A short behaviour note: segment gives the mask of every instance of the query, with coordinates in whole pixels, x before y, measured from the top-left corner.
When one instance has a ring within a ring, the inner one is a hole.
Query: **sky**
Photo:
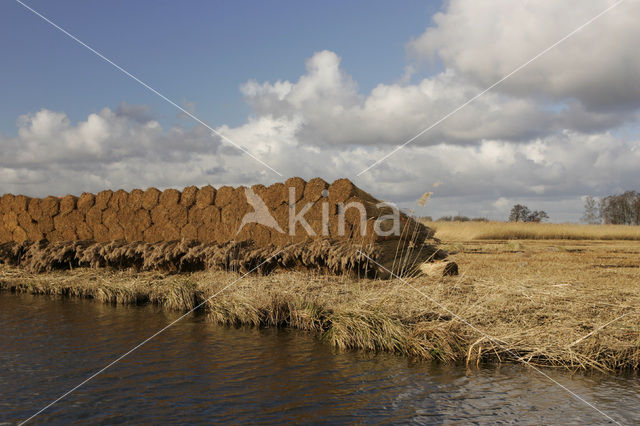
[[[583,26],[613,4],[613,0],[584,0],[578,4],[545,0],[532,2],[455,0],[445,1],[260,2],[256,1],[106,2],[24,0],[28,5],[208,125],[213,132],[87,49],[17,2],[5,0],[0,5],[0,191],[36,196],[74,194],[101,189],[268,184],[294,176],[321,177],[330,182],[344,176],[379,198],[432,217],[458,214],[504,220],[515,203],[547,211],[554,222],[579,222],[585,195],[601,196],[640,188],[640,53],[633,40],[640,40],[640,28],[633,17],[640,14],[640,1],[626,0]],[[426,190],[435,193],[425,207],[418,207],[415,202]],[[406,146],[386,158],[396,147],[413,138]]]

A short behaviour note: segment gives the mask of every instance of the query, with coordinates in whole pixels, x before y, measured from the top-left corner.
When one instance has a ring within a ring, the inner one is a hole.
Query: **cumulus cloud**
[[[508,0],[495,0],[479,2],[474,0],[450,0],[446,9],[433,17],[434,25],[408,44],[408,50],[416,58],[424,60],[440,59],[447,68],[455,70],[480,86],[487,87],[559,40],[613,4],[614,0],[586,0],[576,3],[551,0],[541,0],[533,2],[515,2]],[[640,105],[640,80],[636,77],[640,72],[640,52],[632,41],[640,38],[640,30],[636,18],[640,13],[640,3],[632,1],[620,4],[561,44],[546,53],[500,85],[497,90],[521,96],[549,96],[553,98],[575,98],[589,109],[619,109]]]
[[[601,195],[631,189],[640,179],[640,142],[637,137],[621,136],[620,128],[637,129],[640,83],[637,78],[639,55],[628,41],[640,37],[632,19],[639,6],[625,3],[494,90],[487,93],[366,174],[356,178],[358,172],[474,96],[483,89],[606,7],[606,1],[587,1],[578,9],[553,1],[516,3],[505,1],[482,2],[451,0],[426,32],[408,43],[408,49],[417,62],[406,66],[395,83],[381,83],[365,94],[343,67],[336,52],[320,51],[308,58],[305,71],[296,81],[246,81],[240,90],[253,112],[241,126],[220,125],[216,130],[287,176],[335,178],[348,177],[378,197],[413,209],[420,194],[433,190],[434,196],[420,214],[438,215],[459,214],[505,218],[511,205],[520,201],[535,209],[546,209],[555,220],[578,220],[584,194]],[[32,195],[76,193],[112,188],[269,183],[281,179],[203,127],[163,127],[148,107],[123,103],[114,109],[105,108],[74,124],[64,113],[44,109],[19,116],[17,137],[0,137],[2,151],[11,153],[0,158],[0,192],[17,192]],[[439,73],[420,77],[419,61],[436,57],[444,67]]]

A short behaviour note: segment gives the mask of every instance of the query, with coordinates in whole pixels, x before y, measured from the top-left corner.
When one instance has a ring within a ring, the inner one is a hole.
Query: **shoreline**
[[[554,305],[555,314],[549,313],[549,304],[519,295],[519,289],[509,285],[497,287],[466,276],[433,278],[419,277],[410,284],[436,301],[440,306],[419,295],[415,290],[398,280],[356,280],[343,276],[332,276],[293,271],[283,271],[264,276],[247,276],[205,304],[200,310],[212,321],[223,325],[261,327],[270,326],[295,328],[313,333],[329,344],[342,349],[388,352],[420,360],[430,360],[461,365],[512,362],[562,368],[574,371],[598,371],[610,374],[638,370],[640,366],[640,340],[635,333],[617,333],[611,338],[601,335],[596,327],[586,327],[587,318],[578,318],[565,308],[570,302],[564,293],[559,295],[562,306]],[[217,271],[171,274],[163,272],[140,272],[82,268],[38,274],[4,266],[0,270],[0,291],[68,297],[81,297],[112,304],[156,304],[166,309],[187,312],[238,278],[237,273]],[[617,324],[622,330],[637,329],[638,317],[623,306],[618,312],[610,312],[606,318],[624,316]],[[449,309],[500,343],[493,343],[468,325],[449,313]],[[603,323],[607,319],[598,317],[596,322]]]

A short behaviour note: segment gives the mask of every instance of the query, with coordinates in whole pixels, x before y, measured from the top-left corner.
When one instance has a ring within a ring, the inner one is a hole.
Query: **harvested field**
[[[413,358],[453,363],[524,362],[573,370],[596,370],[610,373],[640,368],[640,270],[638,266],[640,246],[632,242],[568,242],[525,241],[513,242],[480,241],[445,245],[456,253],[451,256],[464,270],[458,277],[418,277],[410,280],[411,287],[399,280],[354,280],[345,276],[320,275],[306,271],[283,271],[264,276],[256,275],[247,276],[205,304],[203,311],[213,321],[229,325],[284,326],[308,330],[338,348],[393,352]],[[9,291],[92,298],[107,303],[156,303],[170,309],[189,310],[238,278],[237,273],[214,271],[174,274],[81,268],[63,272],[57,271],[42,275],[7,266],[0,270],[0,288]]]
[[[583,240],[640,240],[640,226],[618,225],[553,224],[549,223],[499,222],[485,222],[469,221],[465,222],[429,221],[421,221],[428,227],[435,230],[439,239],[451,241],[488,240],[536,239]]]

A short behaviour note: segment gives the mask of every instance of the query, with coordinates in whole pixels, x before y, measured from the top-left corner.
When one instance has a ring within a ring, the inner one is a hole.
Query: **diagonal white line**
[[[223,140],[227,142],[246,154],[261,164],[280,176],[284,176],[281,173],[262,160],[221,133],[161,93],[137,77],[129,72],[113,61],[79,39],[75,36],[59,26],[20,0],[14,0],[18,3],[69,37],[76,42],[84,47],[141,85],[167,102],[197,122],[205,127]]]
[[[504,349],[519,361],[520,361],[545,377],[549,380],[563,389],[576,399],[584,403],[611,421],[619,425],[621,424],[603,411],[602,411],[579,395],[554,379],[538,368],[523,359],[512,351],[502,343],[476,327],[460,316],[429,296],[406,280],[396,274],[373,259],[365,253],[359,250],[358,253],[362,255],[381,268],[426,298],[431,302],[439,307],[492,342]]]
[[[218,295],[256,270],[283,251],[279,250],[261,263],[235,280],[175,320],[123,354],[113,361],[80,383],[69,390],[53,401],[48,404],[28,418],[19,423],[19,426],[23,425],[33,419],[37,416],[87,383],[141,347],[171,327]]]
[[[379,164],[421,136],[437,126],[503,82],[533,62],[571,37],[626,0],[619,0],[566,35],[559,40],[543,50],[527,61],[516,68],[506,75],[447,114],[435,122],[382,157],[368,167],[359,172],[356,176],[360,176]]]

